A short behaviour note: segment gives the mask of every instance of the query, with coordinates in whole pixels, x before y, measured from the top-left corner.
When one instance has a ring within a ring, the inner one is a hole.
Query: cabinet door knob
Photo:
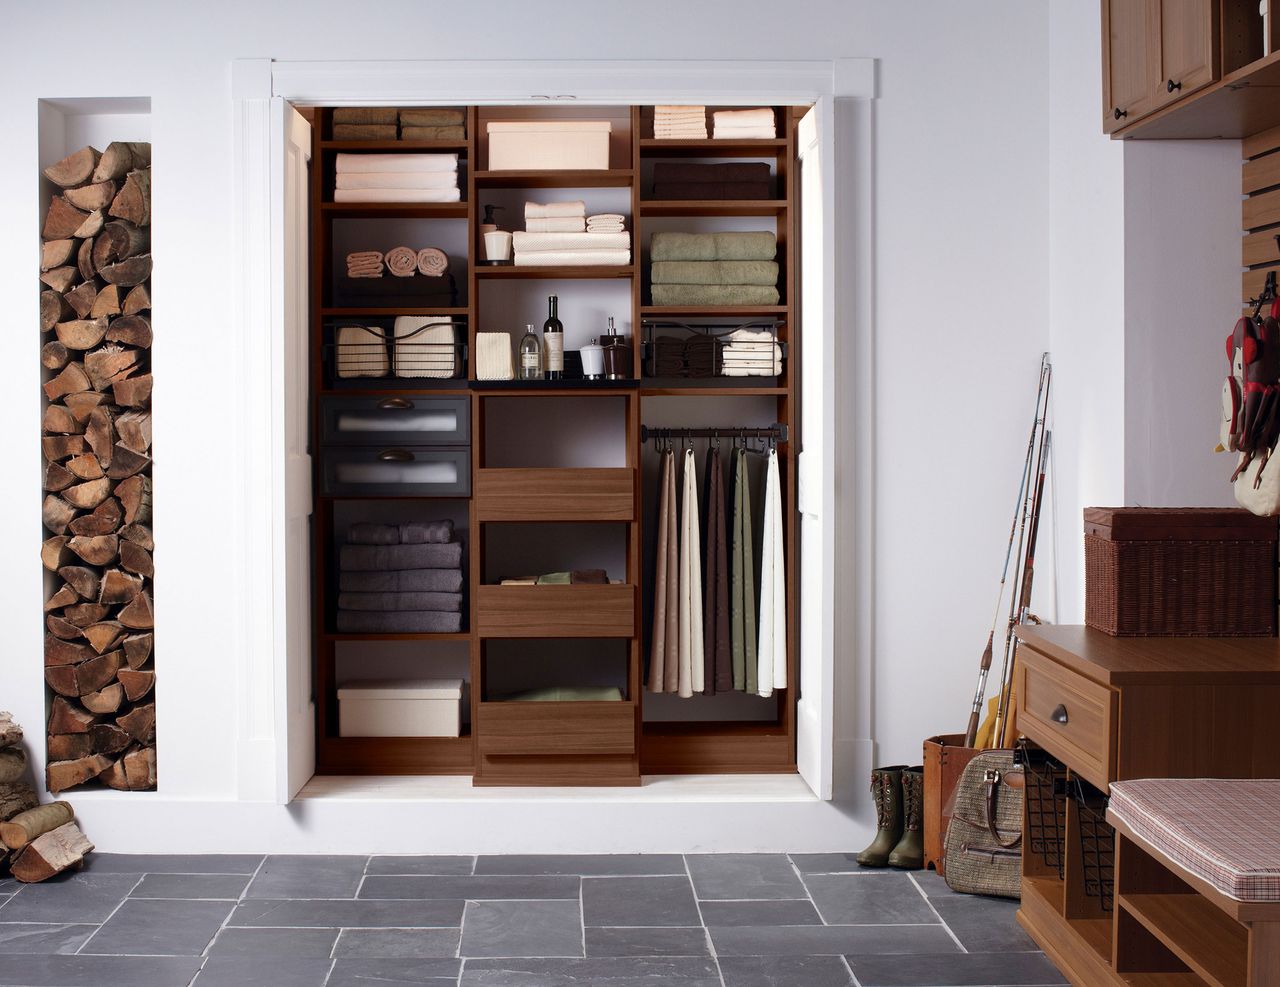
[[[405,410],[414,408],[414,403],[408,399],[396,397],[391,397],[383,400],[378,404],[378,408],[382,410]]]
[[[1123,118],[1127,117],[1127,112],[1118,107],[1113,109],[1113,115],[1115,120],[1119,120]]]
[[[1064,704],[1059,704],[1050,715],[1051,720],[1056,723],[1064,725],[1068,723],[1068,713]]]
[[[1173,79],[1168,79],[1166,88],[1169,95],[1182,89],[1182,84],[1180,81],[1175,83]]]
[[[381,461],[390,462],[410,462],[414,460],[414,454],[405,449],[388,449],[379,453],[377,458]]]

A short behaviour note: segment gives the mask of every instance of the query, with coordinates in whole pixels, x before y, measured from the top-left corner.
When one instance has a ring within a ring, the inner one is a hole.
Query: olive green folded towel
[[[654,306],[700,305],[778,305],[780,296],[776,287],[760,285],[731,285],[654,284],[651,289]]]
[[[650,256],[651,261],[699,261],[732,260],[745,261],[756,260],[773,261],[776,255],[776,236],[770,232],[734,232],[700,233],[661,232],[652,234]]]
[[[524,691],[507,697],[507,701],[557,702],[574,701],[621,701],[623,697],[620,689],[613,687],[548,687]]]
[[[777,286],[779,271],[778,264],[773,261],[659,261],[652,264],[652,283],[657,284],[705,285],[756,285]]]

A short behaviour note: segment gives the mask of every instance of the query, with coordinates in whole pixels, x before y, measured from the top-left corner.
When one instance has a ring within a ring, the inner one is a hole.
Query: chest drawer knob
[[[1171,94],[1182,89],[1182,85],[1181,81],[1176,82],[1172,79],[1168,79],[1166,88],[1168,93]]]
[[[1126,117],[1128,112],[1118,107],[1115,107],[1113,111],[1114,119],[1118,121]]]
[[[1056,723],[1064,725],[1068,723],[1068,713],[1064,704],[1058,704],[1050,715],[1051,720]]]
[[[377,407],[382,410],[412,410],[415,406],[413,402],[404,398],[395,397],[382,400]]]
[[[415,458],[412,452],[404,449],[388,449],[379,453],[377,458],[381,461],[388,462],[412,462]]]

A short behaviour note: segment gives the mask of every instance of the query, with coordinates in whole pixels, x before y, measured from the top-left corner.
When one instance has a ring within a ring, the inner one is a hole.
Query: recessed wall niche
[[[45,587],[43,668],[48,691],[47,786],[52,793],[91,783],[128,791],[156,788],[153,611],[151,360],[151,176],[150,101],[142,98],[41,101],[39,111],[40,228],[39,233],[41,426]]]

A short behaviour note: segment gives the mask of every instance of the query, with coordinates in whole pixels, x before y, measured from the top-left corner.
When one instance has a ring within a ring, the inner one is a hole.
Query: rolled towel
[[[395,140],[397,136],[397,129],[395,125],[337,124],[333,125],[333,139],[337,141],[384,140]]]
[[[337,630],[341,633],[457,633],[461,630],[462,614],[457,612],[413,611],[387,612],[338,610],[337,615]]]
[[[385,173],[458,171],[458,155],[454,153],[438,153],[418,152],[414,153],[385,153],[375,154],[339,153],[335,160],[335,172],[340,173]]]
[[[410,277],[417,273],[417,252],[411,248],[403,246],[392,247],[386,254],[385,261],[388,270],[394,277]]]
[[[384,524],[368,522],[355,522],[347,528],[347,542],[352,544],[379,545],[449,543],[452,539],[454,527],[452,520],[445,519],[427,522],[407,522],[392,524]]]
[[[743,128],[754,127],[775,127],[775,114],[773,108],[756,108],[740,110],[721,110],[713,113],[713,124],[717,127]]]
[[[400,140],[420,140],[424,141],[437,140],[465,140],[465,128],[461,126],[430,126],[424,127],[402,126],[400,133]]]
[[[424,127],[462,126],[465,122],[465,111],[460,108],[434,107],[408,108],[399,110],[399,120],[402,126]]]
[[[336,337],[336,364],[337,374],[339,378],[383,377],[388,375],[389,364],[385,339],[379,332],[363,326],[346,325],[338,327]]]
[[[476,376],[478,380],[510,380],[514,377],[512,351],[510,334],[505,332],[477,332],[476,337]]]
[[[376,572],[341,572],[339,576],[339,591],[363,593],[404,592],[460,592],[463,584],[463,574],[461,569],[455,568],[415,569]]]
[[[575,232],[580,233],[586,231],[586,221],[581,217],[533,217],[525,220],[527,232]]]
[[[399,111],[395,108],[365,107],[338,107],[333,110],[333,123],[338,124],[359,124],[394,125],[397,121]]]
[[[603,249],[618,250],[629,249],[631,244],[630,235],[626,232],[610,234],[570,233],[540,233],[516,230],[513,234],[513,249],[518,254],[524,252],[577,250],[599,250]]]
[[[654,164],[653,180],[655,184],[674,182],[714,182],[718,183],[741,182],[767,182],[771,178],[770,165],[765,162],[739,162],[719,164],[711,164],[659,161]]]
[[[656,200],[755,200],[772,198],[771,183],[767,182],[730,182],[726,183],[692,182],[667,182],[655,184],[653,195]]]
[[[461,610],[462,594],[457,592],[386,592],[352,593],[339,593],[338,606],[339,610],[378,612],[428,611],[441,612],[457,612]]]
[[[457,172],[441,171],[439,172],[372,172],[340,173],[336,174],[335,189],[448,189],[458,187]]]
[[[583,249],[579,250],[516,252],[514,259],[514,266],[606,266],[611,265],[624,266],[630,263],[630,250],[606,249],[597,250]]]
[[[779,265],[773,261],[656,261],[651,266],[652,284],[731,285],[763,285],[776,286],[779,278]]]
[[[448,257],[444,251],[435,247],[425,247],[418,251],[416,257],[417,271],[425,276],[434,277],[442,277],[448,270]]]
[[[448,379],[454,376],[456,369],[456,328],[448,316],[400,316],[396,318],[393,331],[396,342],[393,353],[392,373],[395,377]]]
[[[460,189],[456,188],[434,189],[335,189],[334,202],[340,202],[444,203],[460,201]]]
[[[358,545],[347,544],[340,547],[339,564],[342,571],[383,571],[438,568],[447,569],[458,568],[461,562],[462,546],[458,541],[441,544],[399,545],[390,546]]]
[[[656,284],[651,286],[653,304],[659,306],[690,305],[778,305],[779,293],[776,287],[753,285],[714,285]]]
[[[576,201],[543,203],[525,202],[525,218],[576,217],[581,217],[585,219],[586,213],[585,201],[580,200]]]
[[[703,233],[660,232],[653,234],[650,247],[650,256],[652,261],[773,260],[776,256],[777,249],[775,233],[770,232],[737,232]]]

